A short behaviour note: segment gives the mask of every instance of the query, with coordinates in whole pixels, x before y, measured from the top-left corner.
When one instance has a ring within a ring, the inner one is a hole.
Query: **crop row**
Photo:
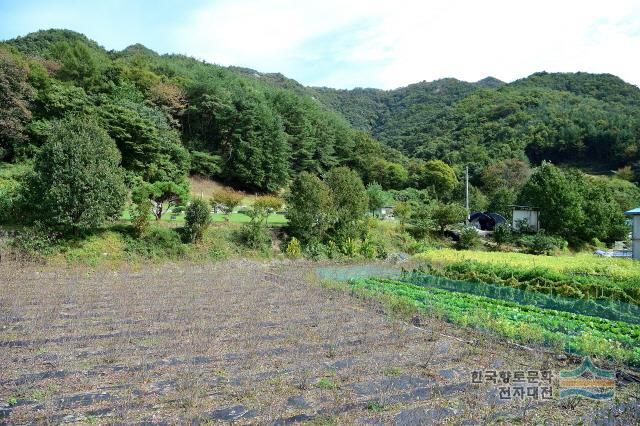
[[[455,292],[472,294],[491,298],[516,302],[521,305],[531,305],[543,308],[575,313],[618,321],[640,324],[640,306],[609,299],[579,299],[534,291],[530,291],[529,286],[513,287],[496,283],[501,279],[494,277],[482,283],[476,276],[474,281],[457,280],[441,276],[443,271],[438,271],[434,274],[417,271],[403,273],[398,280],[424,287],[431,287]]]
[[[624,363],[635,368],[640,368],[640,325],[525,305],[475,295],[458,293],[439,289],[423,287],[390,279],[369,278],[352,280],[348,283],[353,291],[374,297],[385,296],[410,304],[416,308],[456,324],[487,330],[504,337],[524,343],[544,344],[570,353],[597,356]]]
[[[640,305],[640,278],[625,278],[619,277],[615,279],[611,277],[555,271],[544,267],[527,267],[467,260],[439,263],[431,263],[426,265],[426,270],[429,274],[441,276],[452,279],[497,284],[523,290],[579,299],[592,299],[611,300]]]
[[[516,268],[542,268],[570,275],[582,275],[597,276],[609,279],[613,281],[626,281],[630,279],[640,279],[640,262],[634,262],[628,259],[599,257],[588,253],[582,253],[574,255],[546,256],[541,256],[519,253],[472,251],[459,251],[451,249],[442,249],[438,250],[430,250],[416,255],[416,259],[426,261],[433,264],[446,264],[458,262],[474,261],[487,264],[504,265]]]

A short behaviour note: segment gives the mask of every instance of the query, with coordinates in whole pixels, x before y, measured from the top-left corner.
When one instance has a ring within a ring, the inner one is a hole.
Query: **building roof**
[[[532,210],[536,211],[540,209],[537,207],[530,206],[516,205],[508,205],[508,207],[510,207],[514,210]]]
[[[640,215],[640,208],[636,208],[625,212],[625,215]]]

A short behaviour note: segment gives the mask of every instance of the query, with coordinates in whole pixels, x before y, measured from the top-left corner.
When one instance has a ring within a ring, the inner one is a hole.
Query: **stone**
[[[291,407],[302,409],[303,408],[308,408],[311,406],[310,405],[302,395],[298,395],[300,396],[293,396],[288,398],[287,401],[287,405]]]
[[[439,423],[439,421],[445,418],[454,416],[455,412],[451,409],[440,407],[435,408],[416,408],[400,411],[394,418],[394,424],[399,426],[429,425]]]

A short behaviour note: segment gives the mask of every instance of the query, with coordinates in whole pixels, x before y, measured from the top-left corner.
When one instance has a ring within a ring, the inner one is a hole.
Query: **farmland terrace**
[[[532,400],[500,400],[496,386],[471,384],[471,371],[480,369],[513,370],[539,369],[556,371],[575,367],[575,362],[538,350],[529,350],[433,319],[415,317],[408,324],[390,315],[381,303],[362,300],[317,282],[311,262],[280,262],[267,263],[237,260],[210,264],[175,264],[103,270],[7,265],[0,265],[0,423],[81,423],[174,424],[181,423],[292,424],[483,424],[487,423],[614,424],[637,424],[640,410],[638,385],[619,378],[616,399],[604,402],[576,399],[543,402]]]

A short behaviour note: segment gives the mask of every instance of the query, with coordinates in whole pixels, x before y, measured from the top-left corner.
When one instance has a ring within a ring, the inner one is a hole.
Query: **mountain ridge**
[[[513,158],[536,164],[544,160],[570,164],[597,163],[598,169],[613,169],[636,164],[640,159],[640,89],[610,74],[538,72],[509,83],[489,76],[473,83],[451,78],[418,82],[391,90],[368,88],[340,89],[306,86],[280,73],[264,73],[245,67],[214,65],[180,54],[159,54],[141,44],[133,44],[120,51],[108,50],[82,34],[68,30],[43,30],[0,43],[28,58],[42,58],[51,76],[84,91],[97,101],[121,82],[132,83],[151,107],[164,111],[170,122],[181,125],[181,140],[191,151],[220,155],[222,130],[194,131],[192,125],[206,119],[206,114],[197,118],[189,112],[211,96],[221,105],[231,105],[242,118],[248,100],[265,106],[278,122],[291,150],[292,172],[308,169],[319,172],[334,164],[359,165],[348,153],[357,146],[368,146],[356,131],[365,131],[382,144],[378,156],[407,168],[412,160],[442,160],[459,169],[469,165],[474,181],[490,163]],[[73,55],[86,55],[99,78],[111,81],[106,86],[70,74],[65,76],[57,69],[66,61],[73,61]],[[321,129],[331,129],[319,138],[312,133]],[[69,44],[87,52],[69,52]],[[328,143],[321,154],[317,140]],[[373,180],[373,170],[362,171]]]

